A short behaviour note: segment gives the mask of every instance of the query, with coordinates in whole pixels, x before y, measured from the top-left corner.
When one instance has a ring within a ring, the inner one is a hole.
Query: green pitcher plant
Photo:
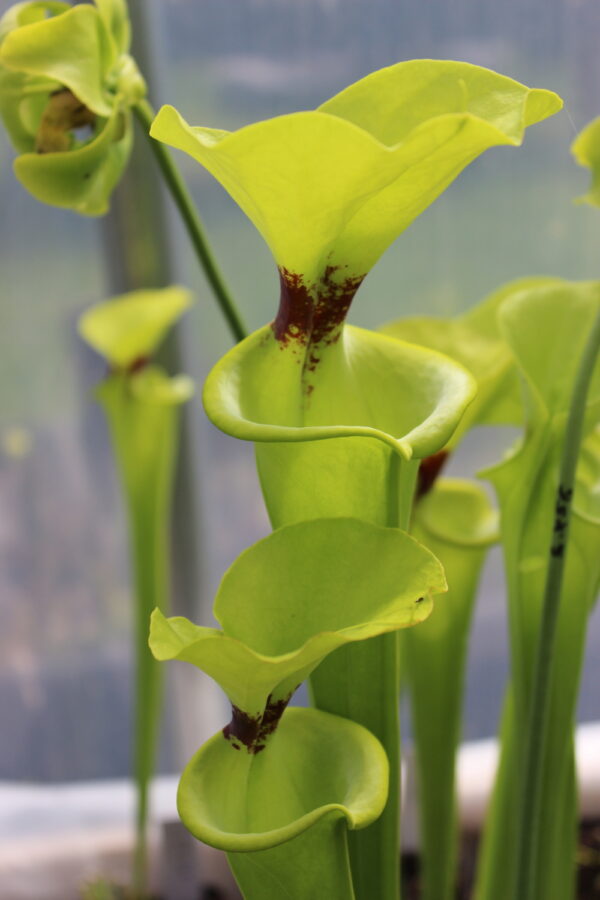
[[[493,803],[488,817],[476,896],[482,900],[515,896],[516,860],[524,835],[514,824],[519,821],[519,805],[527,787],[524,777],[525,738],[532,713],[533,667],[541,628],[544,587],[551,559],[565,559],[562,601],[557,613],[555,660],[549,675],[548,737],[540,767],[543,790],[536,820],[536,837],[530,851],[536,865],[527,897],[542,900],[565,900],[574,894],[574,877],[576,804],[572,733],[588,616],[600,585],[600,510],[598,503],[600,460],[597,426],[600,417],[600,368],[597,364],[587,397],[583,427],[585,437],[575,488],[561,487],[558,479],[560,455],[569,436],[566,427],[576,375],[586,341],[600,312],[600,284],[596,282],[557,282],[523,289],[506,298],[498,313],[499,326],[522,377],[525,424],[523,436],[503,462],[482,474],[492,482],[499,502],[508,591],[509,630],[511,651],[511,681],[502,728],[502,756]],[[566,516],[572,510],[568,546],[565,541]]]
[[[108,211],[111,195],[120,180],[130,158],[133,141],[133,117],[138,119],[147,138],[154,112],[148,100],[145,81],[130,53],[131,31],[126,0],[102,0],[74,5],[58,0],[26,0],[11,6],[0,20],[0,115],[17,155],[13,166],[17,179],[38,201],[89,216],[101,216]],[[204,226],[181,177],[165,147],[150,141],[159,169],[181,217],[201,267],[235,340],[245,337],[246,329],[208,242]]]
[[[481,570],[489,547],[499,539],[496,514],[481,487],[471,482],[455,479],[437,479],[447,460],[468,430],[479,425],[519,425],[523,417],[517,367],[497,324],[497,313],[504,299],[517,290],[537,285],[562,283],[558,278],[523,278],[501,288],[467,311],[451,319],[426,316],[399,319],[381,327],[382,333],[444,353],[463,365],[477,381],[477,394],[445,447],[420,464],[411,531],[433,549],[448,573],[450,589],[446,606],[418,633],[401,634],[402,676],[410,695],[419,810],[421,868],[423,900],[451,900],[457,879],[456,856],[459,836],[456,815],[455,778],[456,754],[461,731],[464,671],[473,610]]]
[[[160,699],[159,666],[147,650],[147,624],[152,613],[150,645],[156,658],[190,661],[218,681],[232,704],[232,721],[200,749],[183,772],[177,799],[181,817],[194,836],[225,852],[247,900],[334,898],[396,900],[399,892],[399,687],[405,682],[411,695],[420,791],[424,900],[450,900],[455,879],[457,835],[453,768],[459,734],[466,647],[477,584],[487,549],[498,537],[498,517],[484,491],[474,483],[437,477],[467,430],[480,424],[521,424],[524,435],[501,463],[484,473],[497,493],[509,591],[511,678],[502,723],[502,755],[476,886],[477,900],[567,900],[572,896],[575,798],[572,728],[587,620],[599,586],[600,382],[594,341],[600,341],[600,286],[551,278],[522,279],[497,291],[476,308],[449,321],[421,317],[395,322],[376,333],[345,324],[359,285],[387,247],[478,155],[495,145],[519,146],[526,128],[561,109],[560,98],[477,66],[451,61],[415,60],[374,72],[315,109],[263,121],[232,132],[190,125],[170,106],[154,117],[143,78],[130,54],[130,26],[125,0],[72,4],[55,0],[30,0],[12,6],[0,20],[0,113],[16,152],[15,175],[40,201],[92,216],[103,214],[131,154],[134,115],[147,133],[156,159],[234,339],[243,340],[216,365],[205,384],[204,405],[213,424],[235,437],[255,442],[259,475],[274,533],[241,555],[224,577],[214,606],[219,628],[202,628],[168,613],[168,522],[181,405],[193,392],[189,378],[169,376],[150,361],[157,346],[191,301],[183,288],[138,292],[97,305],[81,317],[81,335],[108,361],[108,374],[96,392],[108,420],[129,519],[136,601],[136,728],[134,756],[138,798],[134,888],[145,895],[148,785],[154,767]],[[273,322],[248,336],[213,257],[199,218],[165,144],[188,153],[213,174],[257,227],[272,252],[280,277],[279,308]],[[592,186],[582,200],[600,206],[600,119],[584,129],[572,148],[578,162],[592,169]],[[308,677],[316,709],[287,709],[296,687]],[[553,595],[556,630],[547,632],[547,600]],[[540,792],[527,773],[538,758]]]
[[[190,293],[179,286],[164,289],[133,292],[90,307],[80,318],[79,333],[108,363],[110,371],[95,391],[107,417],[129,521],[130,550],[135,588],[135,661],[136,669],[134,771],[137,788],[137,842],[133,883],[140,897],[144,895],[146,878],[146,833],[149,781],[154,770],[161,699],[160,671],[147,648],[148,617],[154,608],[167,609],[169,592],[169,541],[170,509],[178,436],[180,405],[190,398],[193,388],[191,380],[183,375],[171,377],[150,361],[152,355],[169,330],[191,304]]]
[[[455,789],[455,762],[461,731],[465,663],[472,615],[482,567],[489,547],[498,541],[497,514],[482,487],[468,480],[442,477],[416,504],[411,525],[411,533],[433,551],[443,564],[449,587],[443,603],[436,603],[435,612],[419,629],[402,634],[403,678],[408,687],[415,752],[419,814],[422,893],[423,900],[451,900],[455,895],[457,871],[458,831]]]
[[[561,279],[540,276],[517,279],[496,290],[474,306],[454,317],[417,316],[402,318],[381,326],[379,331],[394,338],[427,347],[452,358],[466,368],[476,380],[477,392],[443,451],[447,456],[455,449],[468,431],[476,426],[499,425],[521,425],[523,420],[520,383],[514,359],[501,333],[497,320],[498,310],[506,297],[520,290],[546,284],[562,283]]]
[[[274,527],[320,514],[359,515],[381,525],[407,527],[419,457],[428,457],[446,443],[474,389],[469,373],[443,356],[360,329],[345,326],[343,340],[331,346],[319,370],[320,381],[306,404],[293,382],[286,399],[284,379],[273,378],[270,352],[263,359],[259,348],[272,340],[269,326],[239,345],[218,365],[206,382],[204,398],[209,416],[220,426],[229,417],[228,429],[271,444],[259,444],[257,451],[261,480]],[[390,797],[384,814],[372,829],[349,837],[357,897],[373,889],[372,879],[382,879],[381,896],[395,896],[397,882],[399,770],[397,635],[385,635],[371,642],[342,649],[321,665],[310,681],[317,707],[354,720],[367,727],[382,741],[391,763]],[[373,704],[370,686],[378,683],[379,703]],[[279,368],[290,364],[283,353],[274,359]],[[230,387],[240,384],[240,396],[233,395]],[[266,394],[263,385],[271,384],[278,389]],[[396,395],[406,399],[399,404]]]
[[[411,692],[419,784],[424,897],[452,897],[456,875],[453,864],[457,836],[454,824],[453,771],[456,741],[460,722],[460,692],[472,598],[482,554],[464,553],[460,570],[456,551],[447,555],[447,549],[475,537],[471,551],[477,548],[479,517],[491,542],[494,515],[480,490],[478,503],[460,496],[460,483],[435,480],[444,460],[469,425],[525,423],[528,441],[533,433],[527,388],[524,403],[515,376],[524,372],[513,344],[517,339],[535,351],[540,368],[548,357],[561,367],[554,344],[563,332],[557,313],[569,320],[578,307],[578,295],[588,295],[588,320],[575,316],[569,336],[580,344],[569,348],[571,381],[597,306],[597,285],[572,285],[562,279],[536,277],[509,283],[468,312],[454,319],[419,318],[400,320],[384,327],[383,332],[441,350],[464,364],[478,380],[478,395],[444,451],[422,464],[412,528],[445,564],[451,590],[442,613],[417,632],[403,634],[404,674]],[[558,758],[546,779],[547,795],[555,797],[556,805],[539,813],[546,826],[542,839],[545,849],[540,865],[544,872],[539,897],[568,898],[573,889],[575,799],[573,779],[566,776],[564,790],[557,789],[566,738],[568,753],[587,615],[571,616],[568,625],[562,627],[566,647],[560,646],[569,677],[561,683],[562,699],[554,702],[553,731],[549,741]],[[480,897],[522,897],[513,891],[519,837],[515,831],[518,785],[509,783],[508,770],[517,778],[516,736],[523,740],[525,713],[519,730],[513,723],[512,689],[506,704],[503,728],[503,759],[493,809],[488,822],[479,879]],[[599,563],[592,564],[597,536],[597,495],[600,472],[598,432],[593,430],[582,448],[574,518],[575,545],[584,532],[588,554],[582,601],[584,610],[597,594]],[[546,471],[546,491],[554,491],[544,455],[530,447],[529,501],[539,514],[537,569],[545,569],[544,540],[548,538],[553,501],[548,500],[544,511],[539,478]],[[532,626],[532,616],[513,612],[526,604],[527,590],[513,601],[512,643],[523,665],[531,668],[540,625]],[[551,427],[554,444],[553,470],[563,441],[570,396],[567,378],[562,411]],[[527,315],[507,331],[505,319],[515,296],[521,296]],[[522,478],[510,471],[506,481],[514,495],[522,495]],[[503,528],[505,547],[516,523],[505,515]],[[599,420],[592,383],[589,423]],[[463,604],[453,620],[448,614],[457,593]],[[540,331],[540,323],[547,319],[555,324]],[[578,588],[567,576],[567,591]]]
[[[18,153],[14,166],[16,177],[31,194],[44,203],[68,208],[87,215],[100,215],[108,209],[108,200],[128,161],[132,144],[132,122],[131,107],[146,94],[145,83],[129,53],[130,31],[125,0],[98,0],[93,4],[72,6],[68,3],[33,0],[16,4],[0,19],[0,113],[11,140]]]
[[[232,705],[232,721],[197,752],[182,774],[177,802],[183,822],[200,840],[227,851],[235,875],[245,897],[278,900],[283,896],[299,900],[325,896],[347,900],[354,897],[347,847],[347,831],[365,828],[381,814],[387,798],[388,762],[381,744],[360,724],[317,710],[285,710],[295,688],[335,649],[421,623],[431,612],[433,594],[447,589],[443,569],[432,553],[404,532],[351,518],[322,518],[283,527],[245,551],[225,574],[215,601],[214,614],[222,629],[200,627],[181,617],[168,619],[157,609],[152,616],[150,646],[157,659],[177,659],[192,663],[214,678],[225,691]],[[373,702],[377,702],[377,686],[372,684]]]
[[[314,110],[274,118],[232,132],[188,125],[172,106],[162,108],[152,126],[152,136],[197,158],[222,184],[263,234],[280,271],[281,293],[277,318],[229,352],[208,377],[203,397],[208,415],[219,428],[239,438],[257,442],[258,470],[273,527],[321,515],[354,515],[382,525],[408,527],[418,460],[433,455],[448,442],[474,392],[474,381],[462,367],[439,354],[344,324],[350,304],[364,277],[393,239],[416,218],[473,159],[493,145],[520,145],[526,127],[558,111],[562,101],[552,92],[528,88],[491,71],[463,63],[419,60],[402,63],[369,75]],[[396,897],[398,890],[398,649],[396,636],[387,635],[362,645],[338,650],[310,679],[316,706],[366,725],[382,742],[390,760],[390,794],[385,812],[374,827],[349,837],[357,897]],[[381,703],[372,704],[371,684],[380,684]]]

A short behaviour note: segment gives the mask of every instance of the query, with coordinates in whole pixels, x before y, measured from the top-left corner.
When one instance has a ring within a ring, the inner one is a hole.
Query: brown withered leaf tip
[[[127,368],[127,373],[132,375],[142,370],[147,366],[149,362],[149,358],[144,356],[140,356],[133,361]]]
[[[447,460],[448,456],[448,451],[442,450],[422,460],[419,467],[415,497],[415,502],[425,496],[432,488]]]
[[[131,376],[143,370],[150,363],[150,358],[146,356],[140,356],[136,358],[124,368],[110,364],[107,369],[107,375],[110,376],[119,374],[123,374]]]
[[[292,694],[286,697],[274,702],[269,694],[264,712],[252,717],[232,704],[232,718],[229,724],[223,728],[223,734],[230,742],[234,749],[240,750],[242,746],[246,747],[248,753],[257,754],[265,748],[267,738],[275,731]]]
[[[284,266],[279,269],[281,289],[279,310],[272,326],[275,337],[282,348],[295,344],[299,350],[297,362],[302,363],[304,374],[314,372],[320,360],[323,347],[336,343],[341,335],[341,328],[353,299],[365,275],[343,276],[343,267],[339,265],[327,265],[320,280],[311,283],[307,282],[302,274],[289,272]],[[306,391],[309,395],[313,387],[307,384]]]

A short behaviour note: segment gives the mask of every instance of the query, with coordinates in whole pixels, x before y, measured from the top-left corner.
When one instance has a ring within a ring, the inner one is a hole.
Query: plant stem
[[[290,841],[268,849],[252,852],[235,852],[227,854],[228,862],[244,897],[262,900],[312,900],[317,897],[329,900],[355,900],[348,852],[346,823],[340,820],[332,821],[324,818]]]
[[[533,687],[526,727],[524,761],[517,852],[517,861],[514,900],[536,900],[536,878],[540,823],[540,809],[550,707],[550,679],[554,658],[557,624],[568,539],[568,533],[577,462],[582,440],[587,393],[600,347],[600,314],[599,310],[586,344],[574,386],[560,465],[555,507],[555,522],[543,602],[542,618],[533,676]]]
[[[133,872],[134,895],[137,899],[146,896],[147,876],[147,843],[148,791],[155,764],[161,704],[162,676],[160,664],[153,658],[148,646],[148,625],[151,612],[156,606],[166,613],[169,603],[169,526],[172,489],[177,446],[180,408],[176,405],[147,401],[134,397],[129,388],[127,375],[113,375],[100,384],[98,395],[108,420],[128,515],[130,547],[136,606],[134,633],[135,645],[134,777],[137,789],[136,838]]]
[[[399,675],[398,634],[389,633],[339,649],[321,663],[311,677],[311,693],[315,704],[318,708],[355,721],[367,728],[380,740],[386,752],[390,766],[388,800],[380,818],[365,829],[348,832],[348,843],[356,900],[397,900],[400,894],[399,874],[400,776]],[[387,478],[387,504],[377,524],[407,530],[419,461],[407,462],[392,451],[389,455]]]
[[[148,624],[153,608],[167,609],[168,581],[168,561],[167,514],[163,507],[154,517],[145,510],[131,509],[131,532],[136,590],[135,645],[136,687],[134,765],[135,777],[138,791],[136,815],[136,840],[133,870],[133,883],[137,897],[145,897],[147,889],[147,833],[149,788],[156,761],[159,723],[161,713],[162,675],[159,664],[152,657],[148,648]]]
[[[375,896],[382,900],[397,900],[401,895],[400,876],[400,792],[401,747],[399,713],[400,698],[399,694],[400,676],[399,633],[390,633],[364,643],[360,649],[360,656],[352,656],[352,669],[365,674],[359,685],[355,685],[352,713],[362,711],[361,722],[374,731],[384,746],[390,766],[388,802],[380,818],[366,830],[352,832],[348,835],[354,882],[357,900],[364,900]],[[387,526],[408,531],[419,462],[405,462],[394,451],[389,458]],[[377,708],[377,714],[368,717],[369,706]],[[379,701],[374,704],[375,695]]]
[[[399,632],[404,683],[409,691],[419,815],[421,900],[450,900],[455,894],[458,835],[455,774],[457,749],[461,733],[467,648],[477,590],[484,559],[496,534],[490,526],[484,539],[485,530],[492,511],[482,490],[467,482],[455,478],[436,482],[435,494],[415,503],[410,533],[428,548],[443,564],[449,588],[448,593],[441,597],[429,619],[418,626]],[[467,530],[461,520],[464,510],[470,510],[471,524]],[[437,506],[436,495],[453,503]],[[437,522],[445,526],[439,530],[434,529]]]
[[[153,108],[147,100],[141,100],[133,107],[136,115],[143,128],[171,195],[180,213],[197,257],[235,340],[240,341],[247,336],[247,330],[230,292],[225,282],[209,244],[205,229],[181,176],[169,152],[164,145],[150,137],[149,130],[155,115]]]

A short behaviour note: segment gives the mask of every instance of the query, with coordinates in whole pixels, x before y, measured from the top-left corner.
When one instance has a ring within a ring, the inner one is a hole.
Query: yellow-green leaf
[[[313,111],[277,117],[232,132],[188,125],[172,106],[161,109],[150,132],[154,137],[190,154],[219,180],[262,233],[281,269],[301,274],[309,287],[332,267],[349,276],[365,275],[393,239],[443,191],[465,166],[486,149],[497,144],[519,145],[526,127],[559,110],[562,101],[550,91],[533,90],[494,72],[464,63],[420,59],[397,64],[366,77]]]
[[[380,527],[355,519],[333,518],[303,522],[278,530],[243,553],[226,574],[216,597],[215,614],[224,631],[197,626],[180,616],[167,620],[156,610],[152,618],[150,647],[158,659],[177,659],[193,663],[219,682],[235,707],[246,716],[259,721],[269,703],[287,702],[292,692],[329,653],[341,646],[414,625],[426,618],[431,610],[430,594],[445,590],[443,571],[432,554],[402,531]]]
[[[113,366],[120,369],[126,369],[137,361],[151,356],[163,340],[171,327],[193,303],[191,293],[182,287],[172,286],[164,289],[140,290],[116,297],[93,306],[84,312],[79,321],[79,330],[82,337]]]

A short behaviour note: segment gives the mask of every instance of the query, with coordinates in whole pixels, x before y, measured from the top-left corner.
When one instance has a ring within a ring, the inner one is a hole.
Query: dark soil
[[[578,900],[598,900],[600,896],[600,819],[584,822],[580,830],[580,837],[578,849]]]
[[[583,822],[580,828],[577,856],[577,900],[600,900],[600,819]],[[461,844],[459,879],[455,900],[470,900],[470,890],[473,882],[478,840],[472,835],[464,835]],[[402,858],[403,899],[408,900],[420,900],[419,857],[415,854],[406,854]]]

